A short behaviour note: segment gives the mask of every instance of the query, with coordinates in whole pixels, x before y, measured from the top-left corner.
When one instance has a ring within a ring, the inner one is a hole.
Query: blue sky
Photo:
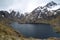
[[[19,11],[24,12],[30,12],[35,9],[35,8],[39,6],[43,6],[47,4],[48,2],[53,1],[59,4],[60,4],[60,0],[0,0],[0,10],[12,10],[10,9]],[[52,9],[55,9],[59,7],[60,7],[60,6],[58,6]]]

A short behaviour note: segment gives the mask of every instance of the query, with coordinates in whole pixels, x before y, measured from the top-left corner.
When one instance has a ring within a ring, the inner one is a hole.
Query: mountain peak
[[[50,2],[45,5],[45,7],[51,8],[52,6],[56,6],[58,4],[53,1]]]

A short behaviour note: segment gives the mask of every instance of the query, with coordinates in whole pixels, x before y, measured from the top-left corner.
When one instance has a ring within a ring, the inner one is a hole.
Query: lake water
[[[40,38],[45,38],[52,37],[56,36],[56,34],[53,30],[52,26],[51,26],[48,24],[19,24],[16,22],[15,22],[10,25],[12,25],[12,29],[13,28],[24,36],[27,37]]]

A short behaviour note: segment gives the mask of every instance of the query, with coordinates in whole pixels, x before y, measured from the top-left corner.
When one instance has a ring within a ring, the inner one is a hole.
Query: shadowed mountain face
[[[4,17],[8,18],[9,17],[9,13],[6,11],[0,11],[0,17]]]

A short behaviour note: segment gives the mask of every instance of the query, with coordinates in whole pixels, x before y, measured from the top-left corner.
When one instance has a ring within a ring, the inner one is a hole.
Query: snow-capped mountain
[[[57,6],[57,3],[56,3],[52,1],[48,3],[43,7],[40,6],[33,10],[33,11],[38,12],[38,11],[42,12],[46,12],[50,10],[47,9],[51,9],[53,6]]]
[[[58,5],[54,2],[52,1],[48,3],[46,3],[48,4],[44,6],[50,8],[52,8],[50,7]]]
[[[42,7],[40,6],[35,9],[31,12],[35,18],[35,16],[38,18],[46,18],[56,14],[57,13],[51,10],[48,9],[52,9],[50,8],[57,6],[57,3],[56,3],[52,1],[46,4],[46,5]]]

